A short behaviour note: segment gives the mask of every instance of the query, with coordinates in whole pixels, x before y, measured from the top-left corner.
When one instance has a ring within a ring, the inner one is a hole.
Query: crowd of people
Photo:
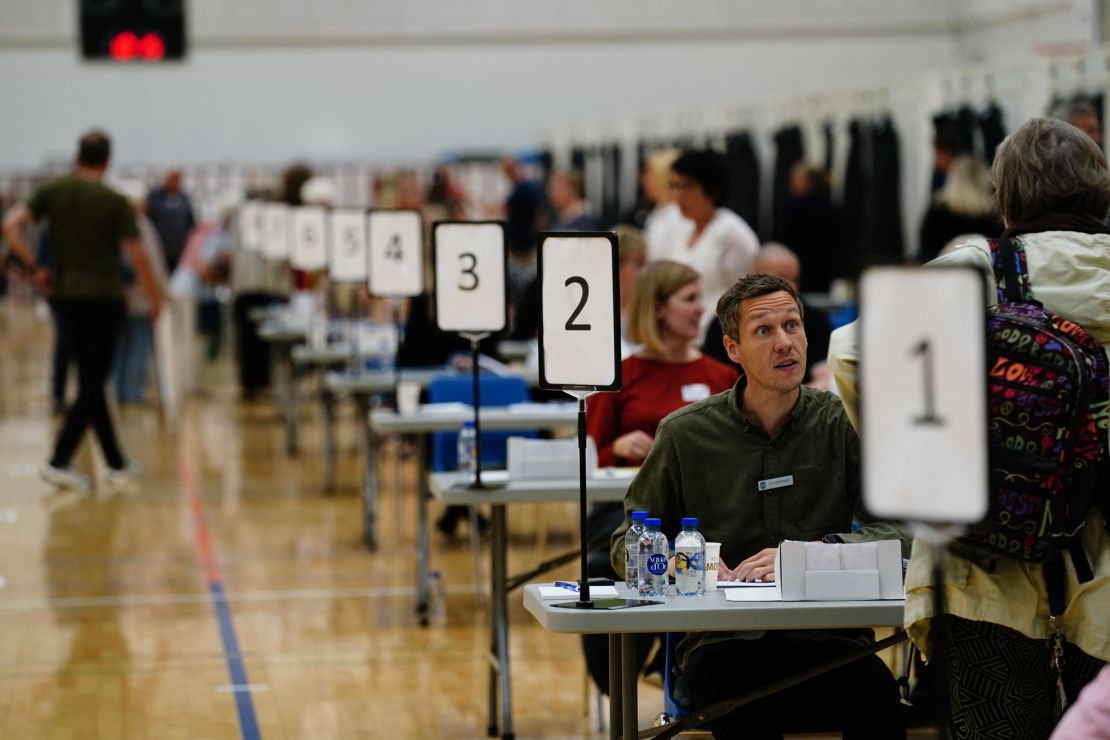
[[[602,464],[640,468],[623,504],[595,505],[589,518],[590,540],[611,538],[612,546],[591,553],[591,575],[623,576],[625,532],[632,510],[649,510],[673,533],[683,517],[697,516],[707,539],[722,543],[719,579],[774,580],[775,546],[784,539],[837,542],[898,538],[908,559],[906,625],[925,658],[947,664],[944,705],[958,737],[1048,737],[1059,710],[1057,684],[1071,702],[1097,676],[1105,695],[1110,655],[1110,508],[1093,507],[1080,538],[1091,564],[1088,578],[1069,568],[1067,610],[1056,616],[1065,639],[1063,667],[1051,668],[1049,617],[1043,573],[1030,564],[998,558],[986,563],[957,553],[942,554],[949,640],[939,655],[932,644],[933,564],[937,556],[891,523],[870,521],[861,510],[855,329],[837,326],[815,302],[845,270],[828,240],[842,228],[824,171],[797,162],[776,241],[762,244],[751,226],[725,206],[730,173],[722,156],[709,149],[658,150],[646,158],[641,178],[642,204],[618,227],[623,386],[619,392],[590,399],[587,425]],[[268,352],[251,318],[255,309],[320,286],[323,279],[237,247],[236,209],[229,202],[217,222],[198,225],[176,169],[148,193],[136,182],[117,192],[103,183],[112,146],[102,131],[81,138],[73,174],[48,183],[4,215],[4,241],[51,305],[57,330],[53,398],[65,417],[42,477],[56,486],[87,489],[89,481],[70,464],[86,428],[95,430],[114,484],[123,484],[133,469],[116,437],[104,387],[111,373],[118,403],[141,401],[146,395],[152,327],[169,292],[186,291],[215,352],[221,321],[212,312],[217,285],[231,291],[241,392],[249,400],[270,386]],[[1110,345],[1110,173],[1101,150],[1081,129],[1059,120],[1033,119],[1000,144],[991,166],[974,156],[954,156],[942,135],[934,142],[940,176],[922,224],[916,259],[936,265],[974,264],[991,273],[990,237],[1021,241],[1035,293],[1049,310],[1082,325],[1105,345]],[[540,231],[592,231],[604,227],[584,197],[582,173],[554,168],[543,182],[528,177],[521,163],[508,158],[502,168],[510,190],[503,204],[477,204],[440,168],[426,187],[409,171],[376,185],[378,205],[421,209],[427,223],[482,210],[507,222],[512,335],[525,340],[536,335],[535,245]],[[906,726],[893,675],[873,656],[847,664],[711,723],[717,737],[777,737],[782,731],[842,730],[845,737],[905,737]],[[691,707],[702,707],[874,640],[869,630],[688,634],[675,650],[682,694]],[[409,301],[399,364],[442,365],[464,340],[437,332],[429,293]],[[251,194],[293,204],[333,205],[335,186],[300,165],[285,172],[279,192]],[[603,691],[609,690],[605,645],[586,639],[587,667]],[[67,404],[64,377],[70,360],[77,366],[77,399]],[[353,311],[373,311],[373,298],[364,292],[341,299]],[[792,475],[790,487],[760,493],[758,480]],[[975,657],[986,648],[998,659],[990,676],[977,669]],[[644,638],[639,662],[658,672],[661,647],[650,662],[651,638]],[[440,530],[452,534],[458,512],[441,519]],[[45,225],[33,245],[28,236],[31,224]],[[1060,729],[1085,720],[1066,714]]]

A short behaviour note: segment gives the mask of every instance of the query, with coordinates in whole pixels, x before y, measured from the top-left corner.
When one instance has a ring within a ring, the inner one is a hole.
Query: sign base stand
[[[472,490],[496,490],[505,487],[506,484],[483,482],[482,477],[481,434],[480,416],[479,345],[481,340],[490,334],[484,333],[462,333],[462,335],[470,340],[471,350],[472,395],[474,414],[475,440],[475,476],[472,482],[457,485],[457,487]]]

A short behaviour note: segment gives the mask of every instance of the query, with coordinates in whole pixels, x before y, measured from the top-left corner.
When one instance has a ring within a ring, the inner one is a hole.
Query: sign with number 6
[[[299,206],[292,210],[292,223],[293,237],[290,258],[290,263],[294,268],[307,271],[323,269],[327,264],[326,221],[326,209],[319,206]]]
[[[620,389],[620,324],[618,270],[618,243],[616,235],[608,232],[541,233],[538,257],[540,349],[539,356],[540,386],[546,389],[612,391]]]
[[[507,327],[507,256],[505,223],[498,221],[471,222],[443,221],[433,225],[433,255],[435,263],[435,290],[436,322],[439,330],[475,334],[499,332]]]

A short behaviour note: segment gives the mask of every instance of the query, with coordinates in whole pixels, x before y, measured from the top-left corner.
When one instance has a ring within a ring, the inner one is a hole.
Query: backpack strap
[[[1023,245],[1018,239],[1001,238],[989,240],[992,254],[992,263],[998,302],[1025,303],[1037,303],[1034,298],[1028,273],[1026,258]]]
[[[1057,617],[1063,614],[1066,606],[1066,571],[1061,547],[1054,543],[1050,546],[1043,566],[1049,603],[1050,616]]]

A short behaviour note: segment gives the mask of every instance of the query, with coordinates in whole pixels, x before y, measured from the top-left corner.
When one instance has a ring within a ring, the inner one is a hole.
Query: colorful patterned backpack
[[[1094,503],[1099,468],[1106,465],[1107,427],[1110,422],[1109,373],[1105,351],[1081,326],[1050,313],[1033,298],[1023,246],[1016,238],[990,241],[999,304],[990,310],[988,318],[987,356],[989,361],[988,413],[991,501],[988,516],[960,540],[985,553],[1041,563],[1067,548],[1076,555],[1074,539]]]

